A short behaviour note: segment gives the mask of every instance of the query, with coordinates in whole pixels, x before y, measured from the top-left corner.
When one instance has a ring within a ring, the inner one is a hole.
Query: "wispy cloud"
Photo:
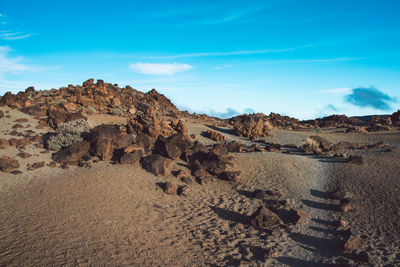
[[[250,50],[242,50],[223,52],[207,52],[189,53],[172,55],[160,56],[145,56],[141,58],[154,59],[166,59],[187,58],[210,57],[234,56],[261,54],[280,53],[294,51],[300,49],[301,49],[313,46],[310,44],[306,44],[308,45],[304,45],[296,47],[289,48],[273,49]]]
[[[0,46],[0,75],[2,74],[14,72],[19,71],[29,70],[28,66],[22,63],[22,62],[24,58],[20,56],[18,57],[10,57],[9,54],[12,50],[10,47],[6,46]]]
[[[372,87],[368,88],[363,88],[362,87],[353,89],[350,94],[345,96],[345,101],[356,106],[363,107],[363,108],[367,107],[371,107],[377,110],[391,110],[390,103],[396,102],[396,99],[380,91],[376,88]]]
[[[33,33],[25,33],[22,31],[7,29],[0,31],[0,40],[5,40],[9,41],[16,40],[24,39],[30,37],[34,35]],[[6,26],[2,26],[5,27],[10,28],[11,27],[6,15],[2,14],[0,14],[0,24],[3,25],[8,25]]]
[[[326,89],[313,92],[316,94],[347,94],[351,92],[352,88],[348,87],[344,88],[338,88]]]
[[[152,75],[172,75],[176,73],[190,70],[193,68],[191,65],[185,64],[180,64],[176,62],[174,63],[138,63],[130,64],[130,69],[136,72]]]
[[[32,36],[34,34],[25,34],[18,32],[11,32],[7,33],[0,33],[0,39],[7,40],[15,40],[24,39]]]

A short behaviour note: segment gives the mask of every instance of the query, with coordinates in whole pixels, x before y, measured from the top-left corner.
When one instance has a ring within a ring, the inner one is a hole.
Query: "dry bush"
[[[68,147],[74,143],[82,141],[82,133],[89,132],[90,128],[88,122],[82,118],[78,120],[72,121],[64,124],[60,126],[55,135],[51,136],[47,142],[48,149],[57,151],[64,147]]]
[[[319,144],[316,140],[309,138],[307,138],[307,139],[303,141],[302,149],[304,152],[317,154],[320,153],[321,153],[321,148],[320,150]]]

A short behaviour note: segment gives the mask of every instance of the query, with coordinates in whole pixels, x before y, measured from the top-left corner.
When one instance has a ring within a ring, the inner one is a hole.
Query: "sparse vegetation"
[[[90,131],[89,125],[85,119],[80,119],[78,120],[72,121],[64,124],[60,126],[55,135],[51,136],[47,142],[48,149],[57,151],[64,147],[68,147],[74,143],[82,141],[82,133]]]
[[[303,141],[302,149],[304,152],[317,154],[322,152],[319,146],[319,143],[315,140],[311,138],[307,138],[307,139]]]

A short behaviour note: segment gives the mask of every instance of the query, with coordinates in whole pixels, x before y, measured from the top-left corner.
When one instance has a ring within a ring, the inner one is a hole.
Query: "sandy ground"
[[[188,197],[171,196],[164,193],[157,183],[171,181],[181,184],[172,174],[165,177],[155,177],[138,166],[116,165],[106,162],[94,163],[90,169],[75,167],[66,170],[46,167],[31,171],[26,171],[26,164],[41,161],[50,162],[50,154],[42,154],[33,146],[27,148],[34,156],[25,160],[19,158],[22,174],[18,175],[0,173],[0,266],[226,266],[330,266],[334,264],[361,265],[352,256],[341,253],[335,225],[339,219],[346,219],[354,229],[360,233],[366,245],[365,249],[370,255],[370,266],[400,265],[400,230],[399,145],[400,137],[399,132],[371,134],[341,134],[324,131],[322,135],[332,142],[349,141],[366,144],[384,141],[392,148],[392,152],[382,152],[378,149],[353,152],[362,154],[367,162],[359,166],[319,157],[278,153],[243,153],[235,155],[235,168],[242,171],[240,184],[230,184],[223,181],[216,181],[208,185],[192,184]],[[250,198],[248,193],[254,189],[277,190],[285,193],[284,198],[293,199],[296,206],[305,210],[309,215],[307,221],[288,230],[282,230],[273,235],[247,225],[247,218],[262,204],[262,200]],[[345,214],[339,212],[337,203],[325,198],[326,194],[340,186],[354,194],[358,210]],[[294,131],[274,130],[274,137],[269,139],[283,144],[293,143],[297,144],[313,133],[309,131]],[[214,143],[200,134],[210,128],[197,122],[187,121],[189,132],[195,134],[201,142]],[[27,115],[10,110],[11,119],[2,118],[0,138],[11,137],[5,134],[12,125],[9,121]],[[231,135],[230,129],[219,129],[231,140],[239,140],[250,145],[248,140]],[[15,148],[0,150],[0,154],[14,157],[18,152]],[[187,168],[182,161],[174,165],[174,170]]]

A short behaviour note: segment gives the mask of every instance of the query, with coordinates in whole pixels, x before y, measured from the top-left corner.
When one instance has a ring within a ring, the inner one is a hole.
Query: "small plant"
[[[48,149],[57,151],[64,147],[68,147],[74,143],[79,142],[83,140],[82,133],[89,132],[90,128],[88,122],[83,119],[72,121],[64,124],[60,126],[55,135],[51,136],[47,142]]]
[[[317,154],[321,153],[321,148],[320,150],[319,143],[317,141],[311,138],[307,138],[307,139],[303,141],[302,149],[304,152]]]

